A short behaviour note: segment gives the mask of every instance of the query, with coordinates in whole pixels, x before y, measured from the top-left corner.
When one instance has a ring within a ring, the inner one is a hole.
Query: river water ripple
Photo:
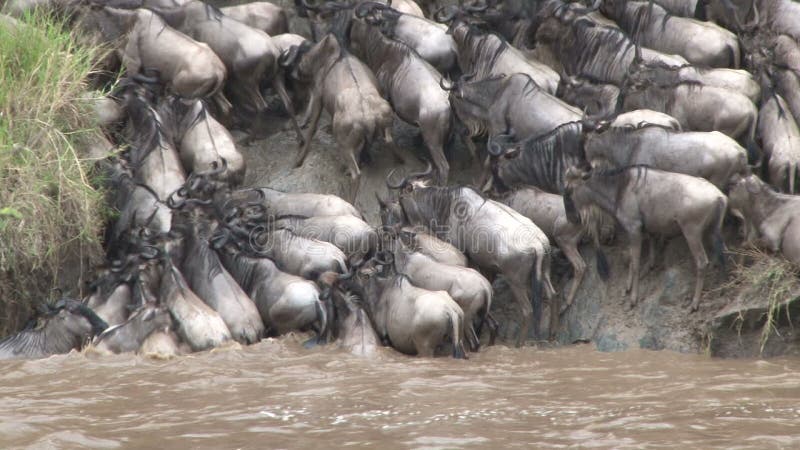
[[[701,356],[645,351],[601,353],[586,345],[554,349],[491,347],[471,356],[469,361],[411,358],[383,349],[375,359],[361,359],[332,347],[303,350],[299,337],[291,336],[244,348],[234,347],[162,361],[130,355],[105,356],[77,353],[36,361],[0,362],[0,448],[337,448],[347,446],[391,448],[488,448],[509,447],[629,449],[650,448],[756,449],[800,448],[800,360],[716,360]]]

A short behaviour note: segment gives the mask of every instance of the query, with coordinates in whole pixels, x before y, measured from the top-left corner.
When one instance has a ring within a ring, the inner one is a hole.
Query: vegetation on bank
[[[87,145],[99,133],[87,111],[88,105],[79,99],[86,96],[87,80],[102,50],[80,47],[65,23],[56,19],[34,16],[22,20],[21,25],[15,26],[0,21],[0,336],[19,327],[19,321],[24,320],[35,305],[58,294],[60,288],[64,294],[77,295],[82,283],[81,277],[101,254],[100,233],[104,218],[103,195],[90,182],[90,171],[94,161],[89,159],[86,151]]]

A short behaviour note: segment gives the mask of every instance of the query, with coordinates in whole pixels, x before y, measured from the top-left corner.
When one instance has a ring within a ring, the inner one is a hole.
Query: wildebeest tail
[[[453,350],[453,358],[458,359],[468,359],[463,343],[464,329],[463,316],[459,316],[457,311],[450,309],[448,312],[448,322],[451,330],[452,336],[451,335]]]
[[[719,264],[722,271],[725,272],[726,268],[726,265],[724,253],[725,247],[722,235],[722,225],[727,207],[727,203],[724,199],[720,199],[716,204],[714,214],[712,217],[712,226],[714,227],[711,235],[712,243],[712,251]]]
[[[533,312],[533,326],[534,334],[538,340],[540,331],[540,325],[542,313],[543,297],[544,285],[542,277],[542,268],[544,255],[536,254],[532,267],[531,274],[531,304]]]
[[[327,314],[323,306],[321,301],[317,301],[315,305],[317,314],[317,318],[319,325],[318,343],[326,343],[326,340],[328,332],[328,321]]]

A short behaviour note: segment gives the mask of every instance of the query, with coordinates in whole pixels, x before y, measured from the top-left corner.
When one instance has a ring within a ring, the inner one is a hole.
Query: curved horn
[[[395,168],[388,174],[386,180],[386,184],[389,189],[400,189],[404,187],[408,184],[408,177],[406,177],[402,178],[398,184],[394,184],[390,181],[392,177],[396,170],[396,168]]]
[[[369,2],[364,2],[358,5],[355,10],[355,14],[357,18],[361,19],[372,13],[375,10],[384,10],[391,9],[390,6],[380,3],[372,1],[367,1]]]
[[[456,87],[456,86],[452,81],[448,80],[443,76],[440,79],[440,80],[439,84],[442,90],[447,91],[453,91]],[[449,82],[449,87],[444,84],[446,80],[448,84]]]
[[[186,200],[185,199],[181,201],[176,201],[175,197],[176,195],[180,196],[184,194],[186,190],[183,187],[178,189],[168,196],[166,203],[169,208],[174,209],[178,209],[182,208],[185,204]]]
[[[147,260],[151,260],[158,259],[162,255],[162,251],[157,247],[150,245],[144,245],[140,254],[141,258]]]
[[[373,258],[373,260],[382,265],[389,265],[393,264],[394,260],[394,256],[389,252],[384,251],[377,253]],[[382,253],[384,256],[385,254],[387,259],[383,259]]]
[[[253,188],[248,190],[251,192],[256,192],[257,196],[257,200],[251,201],[245,203],[245,206],[259,206],[263,205],[266,198],[266,194],[261,190],[257,188]]]
[[[142,74],[134,74],[130,76],[134,80],[138,82],[149,84],[159,84],[160,82],[159,78],[155,76],[149,77]]]
[[[434,20],[439,23],[448,23],[452,21],[455,17],[457,12],[457,7],[447,7],[443,6],[436,11],[433,16]]]
[[[300,0],[301,5],[306,9],[317,12],[320,8],[320,6],[315,6],[308,3],[308,0]]]
[[[502,156],[505,152],[505,148],[501,144],[497,142],[498,139],[504,137],[510,137],[510,135],[499,135],[495,136],[490,136],[487,143],[487,150],[490,155],[494,157],[498,157]]]
[[[479,2],[481,3],[477,3],[477,7],[474,3],[473,5],[468,4],[463,6],[464,10],[468,12],[481,12],[486,11],[489,7],[488,3],[486,2]]]
[[[293,65],[299,54],[300,50],[300,46],[295,45],[281,53],[278,62],[281,67],[287,68]]]
[[[409,174],[407,178],[411,179],[424,178],[425,178],[431,175],[434,171],[433,166],[430,161],[426,161],[427,165],[425,170],[422,172],[417,172]]]
[[[462,75],[459,80],[459,83],[466,83],[471,81],[476,77],[478,73],[477,70],[473,71],[473,72],[465,74]],[[501,78],[505,77],[505,75],[504,74]]]

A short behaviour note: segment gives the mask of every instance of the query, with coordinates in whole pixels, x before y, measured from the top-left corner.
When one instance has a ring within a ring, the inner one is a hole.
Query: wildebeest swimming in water
[[[34,321],[32,320],[26,328],[15,334],[0,340],[0,360],[7,359],[26,359],[43,358],[51,355],[66,353],[73,349],[79,349],[89,338],[102,332],[107,328],[107,324],[101,319],[89,308],[76,300],[68,299],[62,299],[53,306],[45,305],[42,314]]]

